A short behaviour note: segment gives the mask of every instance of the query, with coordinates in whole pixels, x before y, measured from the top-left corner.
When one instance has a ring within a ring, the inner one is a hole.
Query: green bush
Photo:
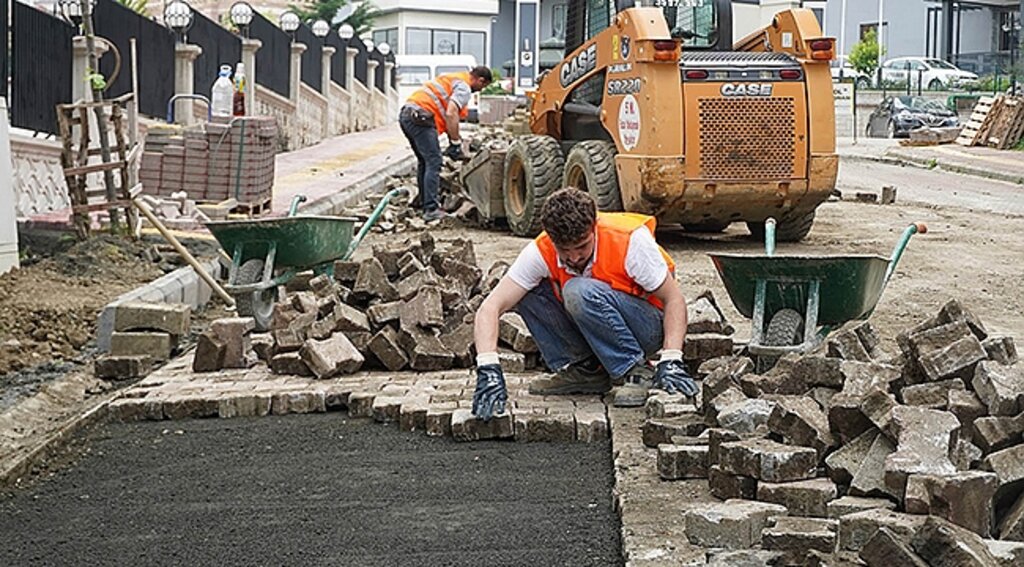
[[[480,94],[489,96],[494,95],[504,95],[509,93],[501,87],[500,82],[503,78],[500,71],[496,68],[491,68],[492,78],[492,82],[487,87],[482,90]]]
[[[884,54],[884,50],[880,48],[875,30],[868,30],[860,41],[853,45],[848,60],[853,68],[859,72],[872,76],[878,67],[880,54]]]

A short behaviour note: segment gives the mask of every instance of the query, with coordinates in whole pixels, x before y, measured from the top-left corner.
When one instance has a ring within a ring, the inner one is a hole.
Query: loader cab
[[[684,51],[696,50],[707,51],[730,51],[733,43],[732,30],[732,0],[574,0],[569,2],[567,11],[565,55],[569,56],[582,44],[611,25],[617,13],[633,7],[652,7],[661,8],[674,37],[680,40]]]

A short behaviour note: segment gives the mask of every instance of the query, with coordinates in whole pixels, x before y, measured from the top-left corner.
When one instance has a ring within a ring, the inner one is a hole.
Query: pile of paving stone
[[[155,365],[168,361],[180,350],[190,333],[191,309],[189,305],[169,303],[138,301],[131,301],[118,304],[113,314],[113,327],[110,339],[109,353],[99,357],[94,362],[94,372],[96,377],[107,380],[134,380],[147,375]]]
[[[497,262],[485,272],[478,265],[472,242],[466,239],[436,240],[427,232],[400,241],[373,246],[373,256],[362,261],[337,261],[332,275],[315,276],[276,304],[269,333],[253,335],[245,345],[252,324],[226,329],[229,320],[216,321],[201,339],[193,366],[198,372],[247,364],[237,356],[208,358],[203,347],[216,342],[239,345],[235,352],[250,349],[276,373],[327,378],[367,369],[430,371],[469,367],[474,363],[473,342],[473,314],[507,269],[507,263]],[[521,372],[538,367],[540,360],[537,348],[523,320],[512,312],[501,317],[500,334],[504,347],[498,350],[503,365],[508,372]]]
[[[957,301],[949,302],[931,319],[898,335],[898,355],[886,357],[869,322],[843,328],[816,353],[784,356],[773,369],[758,375],[751,359],[737,356],[716,358],[701,365],[702,391],[698,406],[676,396],[659,395],[648,400],[643,443],[657,448],[658,472],[663,479],[707,478],[713,495],[725,502],[689,511],[685,517],[687,536],[694,545],[731,550],[761,548],[747,553],[768,563],[789,565],[828,564],[827,557],[867,565],[1024,565],[1024,531],[1024,373],[1011,338],[989,335],[983,324]]]

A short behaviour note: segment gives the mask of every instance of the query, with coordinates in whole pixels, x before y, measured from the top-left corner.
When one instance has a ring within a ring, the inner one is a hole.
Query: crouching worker
[[[642,406],[650,387],[693,396],[698,389],[681,360],[687,321],[686,302],[674,277],[674,263],[654,239],[655,218],[631,213],[597,213],[595,201],[588,193],[569,188],[553,193],[541,209],[543,233],[523,249],[515,262],[478,309],[475,318],[475,334],[477,382],[472,413],[485,421],[506,408],[507,391],[497,352],[499,317],[511,309],[522,315],[547,366],[556,374],[533,381],[528,390],[537,395],[605,393],[611,389],[613,380],[623,385],[616,390],[613,403],[618,406]],[[647,361],[657,353],[659,362],[652,370]]]

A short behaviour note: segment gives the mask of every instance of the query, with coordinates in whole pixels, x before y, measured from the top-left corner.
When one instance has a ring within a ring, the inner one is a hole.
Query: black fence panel
[[[165,117],[168,100],[174,95],[175,39],[173,33],[165,27],[123,6],[114,0],[96,0],[93,22],[96,34],[112,42],[121,55],[122,63],[120,71],[105,93],[105,98],[113,98],[130,92],[132,87],[130,38],[135,38],[137,44],[138,92],[138,106],[141,114],[156,117]],[[114,55],[108,54],[100,61],[100,72],[110,80],[116,64]]]
[[[250,37],[261,40],[262,45],[256,54],[256,82],[286,98],[290,96],[290,79],[291,37],[257,12],[249,27]]]
[[[316,37],[308,26],[303,23],[296,31],[296,41],[305,44],[306,48],[301,57],[301,81],[319,92],[322,92],[322,51],[323,39]]]
[[[390,85],[392,89],[397,89],[398,80],[398,76],[396,58],[395,54],[393,52],[388,54],[387,61],[393,65],[390,80],[391,84]]]
[[[10,6],[8,0],[0,0],[0,14],[4,14],[0,21],[0,40],[3,46],[9,46],[9,31],[8,24],[10,11],[9,10]],[[8,91],[9,85],[8,77],[10,76],[9,65],[9,49],[0,49],[0,77],[2,77],[4,88],[1,95],[10,100]]]
[[[351,42],[351,47],[356,48],[358,52],[355,58],[355,64],[354,75],[356,79],[364,85],[369,87],[373,84],[368,81],[368,63],[369,55],[363,42],[355,38]]]
[[[11,84],[11,121],[14,126],[54,134],[58,133],[55,105],[72,102],[72,40],[76,29],[60,20],[21,2],[13,2],[13,22]]]
[[[193,26],[188,31],[187,39],[189,43],[201,46],[202,52],[194,64],[194,81],[193,88],[195,93],[207,96],[212,96],[212,87],[218,76],[220,65],[230,65],[233,72],[242,55],[240,38],[222,27],[216,22],[197,12],[193,12],[194,16]],[[245,69],[246,75],[251,77],[252,70]]]
[[[332,58],[330,74],[332,81],[345,88],[349,87],[346,82],[347,62],[347,55],[348,41],[341,39],[334,31],[327,36],[327,45],[334,47],[336,51]]]
[[[386,92],[385,87],[386,74],[385,65],[387,58],[376,49],[371,53],[370,58],[378,63],[372,82],[377,89],[382,92]]]

